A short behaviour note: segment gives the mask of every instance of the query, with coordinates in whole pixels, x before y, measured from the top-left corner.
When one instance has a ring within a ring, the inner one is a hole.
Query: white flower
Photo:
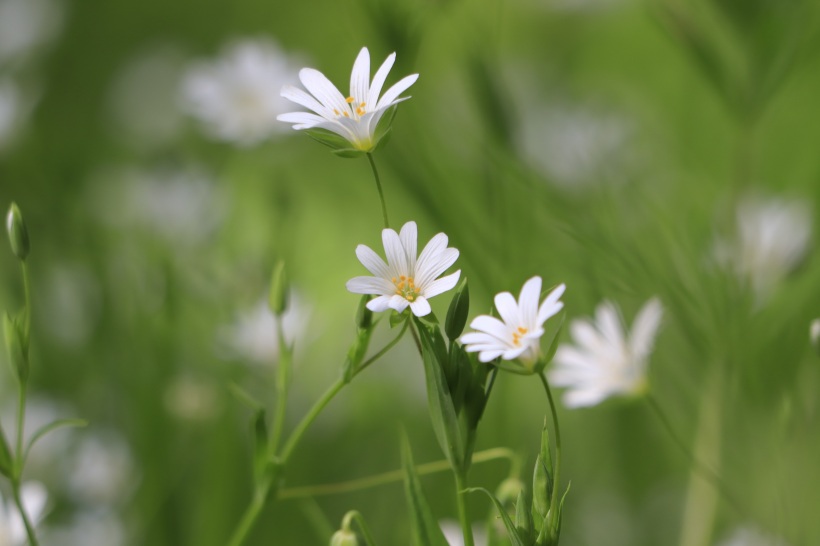
[[[595,320],[580,319],[572,321],[570,331],[576,346],[563,344],[558,348],[554,360],[557,366],[549,372],[549,381],[556,386],[569,388],[564,397],[565,406],[572,408],[596,405],[612,395],[638,395],[647,387],[646,370],[663,313],[662,305],[657,298],[652,298],[644,305],[635,318],[629,338],[625,336],[619,312],[613,302],[605,301],[597,307]]]
[[[296,124],[292,127],[297,130],[315,128],[328,130],[346,139],[356,148],[363,151],[371,151],[375,144],[374,134],[380,119],[387,109],[410,97],[398,98],[402,93],[417,81],[418,74],[407,76],[394,85],[379,98],[383,86],[388,74],[394,63],[396,54],[389,55],[370,82],[370,58],[368,50],[365,46],[360,52],[354,64],[351,76],[350,94],[347,98],[319,71],[309,68],[302,69],[299,74],[302,83],[313,96],[295,87],[285,86],[282,90],[282,96],[311,110],[316,113],[297,112],[280,115],[278,120]]]
[[[460,277],[460,270],[445,277],[437,278],[458,259],[459,252],[456,248],[447,248],[448,238],[444,233],[439,233],[430,240],[417,258],[417,224],[411,221],[402,226],[400,234],[391,229],[383,229],[382,235],[387,261],[387,265],[371,248],[360,244],[355,251],[360,261],[374,276],[370,277],[356,277],[347,282],[346,287],[351,293],[379,295],[366,304],[372,312],[382,312],[392,308],[401,314],[409,305],[414,315],[421,317],[432,312],[428,299],[454,288]]]
[[[787,543],[781,538],[765,535],[756,529],[748,527],[739,527],[730,538],[720,543],[720,546],[787,546]]]
[[[88,434],[82,439],[70,464],[67,480],[70,493],[75,500],[91,506],[114,506],[129,496],[135,483],[135,471],[131,452],[127,443],[119,434],[107,432],[103,434]]]
[[[15,504],[11,499],[5,500],[0,495],[0,546],[21,546],[27,543],[27,535],[23,521]],[[44,515],[44,511],[48,498],[48,493],[44,485],[38,482],[27,482],[22,485],[20,493],[24,509],[31,523],[36,527]]]
[[[53,36],[59,28],[61,17],[60,10],[54,2],[46,0],[0,0],[0,64],[6,61],[27,56],[30,52]]]
[[[282,129],[276,121],[278,115],[286,111],[287,103],[275,92],[288,82],[295,80],[295,73],[286,54],[274,43],[261,40],[248,40],[229,46],[218,59],[210,62],[201,62],[193,66],[184,77],[182,88],[182,106],[189,113],[204,123],[207,130],[216,138],[244,145],[257,144]]]
[[[443,519],[439,521],[439,525],[449,546],[464,546],[464,542],[463,529],[458,521],[451,519]],[[474,542],[475,546],[487,546],[488,542],[486,526],[483,522],[474,522],[472,527]]]
[[[43,536],[41,542],[43,546],[123,546],[126,542],[126,529],[120,518],[109,509],[95,509],[81,512],[74,515],[70,523],[59,527],[49,529],[48,533]]]
[[[715,248],[715,256],[720,264],[733,271],[741,280],[749,282],[758,298],[764,297],[793,270],[797,267],[806,254],[811,239],[812,216],[809,204],[798,200],[773,199],[765,200],[752,196],[741,201],[737,208],[737,239],[732,243],[719,239]]]
[[[4,148],[14,135],[16,130],[27,115],[27,109],[24,107],[20,91],[14,81],[8,78],[0,78],[0,149]]]
[[[495,295],[495,306],[502,320],[488,315],[477,316],[469,326],[478,332],[467,333],[460,338],[467,352],[479,352],[479,361],[488,362],[500,357],[506,360],[518,359],[527,364],[534,364],[540,355],[540,338],[544,333],[543,324],[562,309],[564,304],[559,301],[566,288],[564,283],[553,289],[541,305],[538,305],[541,293],[542,279],[538,275],[528,280],[523,286],[517,304],[513,295],[507,291]]]

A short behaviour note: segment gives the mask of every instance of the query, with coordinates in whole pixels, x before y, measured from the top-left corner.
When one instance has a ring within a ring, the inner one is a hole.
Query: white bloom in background
[[[49,0],[0,0],[0,64],[17,58],[24,57],[37,47],[52,37],[59,28],[61,20],[61,13],[56,3]]]
[[[460,278],[460,270],[445,277],[437,278],[458,260],[459,252],[456,248],[447,248],[448,238],[444,233],[439,233],[431,239],[417,258],[417,225],[412,220],[403,226],[399,235],[393,229],[384,229],[382,233],[383,243],[388,264],[384,263],[377,253],[365,245],[359,245],[356,250],[356,254],[360,261],[374,276],[355,277],[346,283],[347,290],[353,293],[375,295],[380,296],[368,302],[367,307],[374,312],[382,312],[392,308],[401,314],[409,305],[415,315],[420,317],[431,313],[431,308],[428,299],[454,288]]]
[[[70,524],[48,529],[41,540],[42,546],[123,546],[126,542],[126,533],[123,523],[116,514],[106,509],[83,511],[73,517]]]
[[[166,408],[170,413],[180,420],[196,422],[205,422],[216,416],[221,411],[221,402],[218,390],[211,380],[195,377],[189,374],[181,374],[170,383],[165,391],[164,400]]]
[[[594,321],[586,319],[573,320],[569,329],[576,346],[563,344],[559,347],[554,358],[555,366],[549,373],[549,381],[556,386],[569,388],[563,398],[565,406],[572,408],[596,405],[612,395],[638,395],[646,389],[648,360],[662,319],[663,309],[659,299],[653,298],[646,302],[636,316],[629,337],[625,335],[619,311],[611,301],[605,301],[597,307]]]
[[[183,109],[202,122],[209,133],[218,139],[243,145],[257,144],[274,134],[282,131],[276,120],[278,115],[286,112],[287,102],[282,99],[276,91],[297,78],[286,53],[276,44],[267,40],[246,40],[228,46],[216,60],[195,63],[185,75],[182,84],[181,96]]]
[[[13,80],[6,78],[0,78],[0,150],[2,150],[11,140],[26,114],[28,109],[24,107],[19,89]]]
[[[465,334],[461,337],[461,341],[466,347],[466,352],[479,352],[479,361],[489,362],[499,357],[508,360],[518,359],[526,364],[534,364],[540,355],[540,339],[545,332],[543,324],[562,309],[564,304],[559,300],[567,287],[563,284],[554,288],[539,307],[542,282],[541,277],[537,276],[528,280],[521,289],[518,303],[510,292],[502,292],[495,296],[495,306],[502,320],[488,315],[477,316],[469,326],[478,331]]]
[[[439,521],[439,525],[449,546],[464,546],[464,540],[463,531],[461,525],[458,521],[451,519],[443,519]],[[486,530],[486,525],[482,522],[475,522],[472,526],[473,535],[475,546],[487,546],[488,540]]]
[[[749,527],[740,527],[726,540],[720,543],[720,546],[788,546],[788,544],[784,539],[766,535],[756,529]]]
[[[28,543],[26,529],[23,521],[13,499],[3,499],[0,494],[0,546],[21,546]],[[48,493],[44,485],[38,482],[27,482],[22,484],[20,494],[24,509],[32,524],[36,527],[45,514],[44,510],[48,499]]]
[[[75,500],[86,505],[106,507],[117,505],[129,496],[135,484],[135,473],[134,464],[128,444],[120,435],[110,432],[102,434],[85,434],[70,462],[70,469],[67,473],[68,489]]]
[[[805,256],[810,244],[812,228],[812,215],[810,206],[807,202],[799,200],[775,199],[766,200],[755,197],[742,199],[737,208],[737,235],[735,241],[718,240],[715,247],[715,255],[719,263],[736,274],[743,281],[749,283],[758,298],[763,298],[792,271],[798,266]]]
[[[252,364],[267,365],[277,362],[279,357],[279,346],[277,317],[270,311],[267,295],[252,309],[240,314],[235,323],[220,330],[219,337],[223,345],[227,350],[227,358],[237,357],[247,360]],[[290,344],[305,338],[311,313],[310,309],[298,294],[291,293],[287,310],[282,316],[282,325],[285,341]]]
[[[360,51],[352,70],[349,96],[345,97],[321,72],[310,68],[303,68],[299,74],[299,78],[310,94],[289,85],[282,88],[282,96],[315,112],[315,114],[304,112],[287,113],[279,116],[279,120],[295,124],[293,128],[297,130],[315,128],[328,130],[346,139],[357,149],[364,151],[371,151],[374,145],[374,134],[380,119],[387,109],[410,97],[398,98],[401,94],[417,81],[418,74],[407,76],[394,85],[379,97],[388,74],[394,63],[396,54],[389,55],[370,82],[370,55],[366,47]]]
[[[81,347],[94,332],[100,316],[102,301],[102,292],[100,284],[92,270],[82,264],[58,264],[51,267],[43,291],[43,297],[37,302],[42,311],[37,314],[50,335],[62,345],[70,347]]]

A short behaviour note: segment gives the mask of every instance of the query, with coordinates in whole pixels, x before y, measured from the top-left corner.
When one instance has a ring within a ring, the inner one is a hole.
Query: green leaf
[[[547,352],[536,364],[534,371],[535,374],[539,374],[543,371],[547,364],[551,362],[555,355],[565,326],[566,315],[563,314],[549,347]]]
[[[241,402],[254,412],[256,412],[265,407],[257,401],[248,393],[243,389],[234,383],[230,383],[228,387],[232,394]]]
[[[334,149],[347,149],[350,145],[349,141],[337,134],[324,129],[313,128],[311,129],[305,129],[302,131],[318,142]]]
[[[417,318],[427,324],[432,326],[436,326],[440,324],[435,314],[431,311],[430,313],[424,316]]]
[[[403,313],[398,313],[397,311],[393,310],[390,317],[389,324],[391,329],[396,326],[401,324],[409,317],[407,310]]]
[[[37,430],[29,441],[25,449],[23,460],[27,460],[29,452],[38,440],[54,430],[66,427],[84,427],[88,425],[87,420],[77,419],[67,419],[63,420],[59,420],[46,425]],[[5,438],[2,439],[2,444],[5,444]]]
[[[504,508],[502,503],[490,492],[483,488],[468,488],[467,492],[481,491],[487,494],[494,503],[500,514],[511,541],[511,546],[529,546],[528,543],[525,543],[519,534],[519,532]]]
[[[338,149],[331,152],[336,156],[344,158],[358,158],[364,156],[366,152],[358,149],[352,149],[346,148],[348,149]]]
[[[428,398],[428,404],[431,418],[438,441],[448,460],[454,469],[460,469],[464,463],[464,448],[459,425],[448,384],[436,352],[433,345],[433,341],[429,332],[420,322],[416,321],[421,340]]]
[[[254,475],[257,481],[261,479],[268,469],[268,434],[266,420],[266,412],[263,408],[256,411],[251,423],[254,442]]]
[[[433,514],[423,490],[412,456],[412,452],[406,432],[402,429],[401,440],[402,466],[404,471],[404,485],[406,498],[410,515],[413,542],[413,546],[449,546],[436,519]]]
[[[554,466],[552,461],[549,437],[549,432],[547,428],[547,420],[545,415],[542,431],[540,454],[541,459],[544,463],[549,478],[548,489],[548,494],[551,498],[552,492],[552,482],[554,475]]]
[[[457,288],[449,306],[445,322],[445,333],[452,344],[461,334],[466,324],[469,312],[469,291],[466,277],[464,277]]]
[[[560,535],[562,524],[563,505],[572,483],[570,482],[561,500],[554,516],[550,514],[550,533],[553,545],[557,545]]]
[[[28,361],[28,353],[24,334],[17,321],[6,312],[3,321],[5,340],[13,373],[20,383],[23,384],[27,381],[29,368]]]

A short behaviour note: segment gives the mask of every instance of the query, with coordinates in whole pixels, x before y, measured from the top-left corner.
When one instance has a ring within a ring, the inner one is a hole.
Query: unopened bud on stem
[[[16,203],[12,203],[8,212],[6,221],[6,225],[12,250],[19,260],[25,260],[29,253],[30,247],[28,233],[21,213]]]
[[[280,261],[274,269],[271,280],[271,284],[269,294],[269,305],[272,312],[278,316],[283,314],[286,310],[288,306],[288,297],[289,289],[286,276],[284,261]]]
[[[810,339],[813,346],[816,352],[820,355],[820,318],[819,318],[812,321],[810,327]]]

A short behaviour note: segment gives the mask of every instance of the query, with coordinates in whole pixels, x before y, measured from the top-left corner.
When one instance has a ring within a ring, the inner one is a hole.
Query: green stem
[[[556,457],[552,496],[550,506],[558,506],[558,493],[560,486],[561,454],[561,436],[554,399],[548,381],[543,371],[539,376],[543,385],[548,398],[552,415],[556,441]]]
[[[456,490],[456,495],[458,507],[459,519],[462,527],[464,538],[464,546],[474,546],[474,541],[471,522],[469,520],[467,505],[466,493],[467,486],[466,473],[455,470]]]
[[[19,480],[22,474],[23,454],[24,426],[26,394],[26,386],[24,382],[21,382],[20,387],[20,391],[18,399],[18,412],[16,456],[15,459],[15,474]]]
[[[404,325],[398,336],[374,356],[360,365],[353,375],[353,378],[369,366],[383,356],[398,343],[405,333],[410,322],[409,316],[405,321]]]
[[[20,485],[19,476],[11,480],[14,499],[24,524],[28,538],[30,546],[39,546],[34,529],[24,508],[20,494]]]
[[[26,319],[25,331],[26,337],[25,343],[28,345],[31,320],[31,305],[30,286],[27,265],[26,261],[22,260],[21,263],[22,273],[24,284]]]
[[[276,413],[274,418],[273,431],[269,447],[269,452],[271,457],[275,456],[282,434],[287,403],[287,397],[290,378],[290,370],[292,362],[292,353],[285,340],[282,322],[282,315],[278,314],[276,319],[277,323],[277,333],[279,341],[280,355],[278,367],[277,392],[278,392]]]
[[[297,426],[284,446],[280,459],[280,464],[283,466],[287,463],[294,450],[309,427],[318,416],[335,396],[346,384],[342,377],[336,381],[314,405],[308,413]]]
[[[273,480],[262,482],[256,489],[252,501],[245,512],[229,543],[229,546],[241,546],[244,542],[262,510],[266,502]]]
[[[373,158],[371,153],[366,153],[373,172],[375,178],[376,184],[380,199],[383,216],[385,230],[389,228],[388,216],[387,211],[386,204],[382,187],[377,169]]]
[[[305,486],[283,489],[279,493],[277,499],[289,499],[305,497],[311,497],[351,492],[402,481],[404,477],[404,470],[396,470],[369,477],[337,483],[311,486]],[[474,453],[472,457],[472,464],[486,462],[505,458],[510,460],[514,471],[518,464],[518,460],[513,451],[507,448],[500,447]],[[448,460],[441,460],[416,466],[418,475],[425,475],[444,471],[451,468]]]
[[[675,432],[669,420],[653,396],[647,394],[646,399],[649,405],[675,444],[685,456],[688,460],[693,469],[712,485],[732,506],[737,511],[739,515],[746,517],[747,512],[730,491],[728,487],[719,475],[707,465],[699,460]]]
[[[360,512],[354,510],[348,512],[344,517],[342,525],[344,529],[350,529],[351,524],[353,519],[355,519],[365,539],[366,546],[376,546],[371,532]]]

